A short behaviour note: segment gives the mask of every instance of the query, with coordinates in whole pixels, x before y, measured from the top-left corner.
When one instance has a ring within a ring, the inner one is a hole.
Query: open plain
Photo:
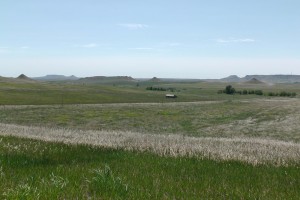
[[[125,84],[91,84],[40,82],[17,82],[5,80],[0,85],[1,104],[0,109],[0,174],[1,182],[0,193],[2,198],[11,199],[80,198],[103,199],[214,199],[218,198],[243,199],[295,199],[299,198],[300,176],[299,170],[300,162],[300,98],[260,96],[254,95],[236,95],[218,94],[217,91],[226,87],[225,83],[192,82],[194,83],[170,82],[155,83],[144,82]],[[276,92],[285,91],[299,93],[299,84],[252,84],[234,83],[234,87],[241,89],[259,89],[265,92]],[[149,85],[164,88],[175,88],[177,99],[165,99],[166,91],[152,91],[146,90]]]

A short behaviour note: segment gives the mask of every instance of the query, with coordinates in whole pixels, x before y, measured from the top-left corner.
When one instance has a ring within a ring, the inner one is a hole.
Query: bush
[[[255,90],[254,94],[255,93],[257,95],[263,95],[263,91],[261,90]]]
[[[228,94],[232,94],[249,95],[253,94],[258,95],[264,95],[264,92],[261,90],[245,90],[247,89],[241,90],[235,90],[231,85],[227,85],[225,88],[225,90],[218,90],[218,94],[222,94],[223,93]],[[279,93],[271,92],[269,92],[265,95],[269,96],[273,96],[290,97],[294,97],[298,95],[294,92],[287,92],[283,91]]]
[[[227,85],[225,89],[225,93],[228,94],[234,94],[236,92],[234,88],[230,85]]]
[[[146,90],[159,91],[169,91],[172,92],[179,91],[181,90],[176,90],[176,88],[167,88],[159,87],[149,86],[151,87],[147,87]]]
[[[146,90],[160,91],[165,91],[168,89],[158,87],[154,87],[150,86],[151,87],[147,87]]]
[[[249,89],[248,94],[255,94],[255,91],[254,90],[250,90]]]
[[[288,97],[295,97],[297,94],[294,92],[290,93],[292,92],[287,92],[283,91],[279,93],[270,92],[269,91],[268,96],[273,96]]]
[[[270,93],[269,91],[268,96],[276,96],[275,93],[271,92]]]

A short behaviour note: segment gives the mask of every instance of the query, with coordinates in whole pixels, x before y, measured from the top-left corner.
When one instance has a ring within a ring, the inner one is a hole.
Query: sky
[[[232,75],[244,76],[251,74],[300,74],[300,0],[294,0],[187,0],[47,0],[0,0],[0,76],[15,77],[22,73],[33,78],[50,74],[75,75],[79,77],[94,76],[130,76],[138,78],[156,77],[173,78],[220,78]]]

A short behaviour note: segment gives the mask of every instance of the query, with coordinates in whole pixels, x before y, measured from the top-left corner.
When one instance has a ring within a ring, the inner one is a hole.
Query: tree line
[[[266,93],[261,90],[245,90],[247,89],[241,90],[237,90],[233,87],[231,85],[227,85],[224,90],[219,90],[218,93],[221,94],[231,94],[250,95],[252,94],[257,95],[275,96],[286,97],[295,97],[297,94],[294,92],[288,92],[284,91],[278,92],[268,92]]]
[[[147,87],[146,90],[161,91],[167,91],[174,92],[177,90],[174,88],[167,88],[159,87],[149,86],[151,87]]]

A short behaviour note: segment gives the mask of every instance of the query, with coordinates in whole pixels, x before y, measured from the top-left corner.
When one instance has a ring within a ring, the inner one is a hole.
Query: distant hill
[[[265,83],[255,78],[253,78],[250,80],[243,83],[254,84],[263,84]]]
[[[148,81],[155,82],[160,82],[162,80],[158,79],[160,78],[154,77]]]
[[[252,80],[252,82],[256,82],[258,81],[262,82],[267,83],[293,83],[300,82],[300,75],[248,75],[242,78],[237,77],[239,76],[233,75],[222,79],[219,79],[219,81],[224,82],[248,82]],[[255,81],[256,79],[257,81]]]
[[[77,82],[87,83],[98,84],[107,84],[130,83],[134,83],[137,81],[130,76],[109,76],[111,77],[103,76],[94,76],[92,77],[87,77],[78,79]]]
[[[15,80],[15,78],[11,78],[5,77],[0,76],[0,82],[14,82]]]
[[[24,74],[19,75],[17,78],[14,79],[18,82],[34,82],[36,81],[28,77]]]
[[[80,79],[80,78],[77,77],[73,75],[72,76],[56,75],[48,75],[41,77],[37,77],[31,78],[35,80],[46,81],[67,81],[71,80],[72,81]]]
[[[148,78],[138,78],[134,79],[137,80],[147,82],[161,82],[178,83],[184,83],[201,82],[205,81],[207,80],[200,79],[196,79],[180,78],[160,78],[154,77],[150,79]]]
[[[241,78],[236,75],[233,75],[229,76],[225,78],[220,79],[220,81],[225,82],[240,82],[241,80]]]
[[[243,78],[244,81],[248,81],[254,78],[261,81],[269,83],[291,83],[300,82],[300,75],[248,75]]]
[[[17,79],[21,79],[30,80],[30,78],[23,74],[22,74],[18,76]]]

